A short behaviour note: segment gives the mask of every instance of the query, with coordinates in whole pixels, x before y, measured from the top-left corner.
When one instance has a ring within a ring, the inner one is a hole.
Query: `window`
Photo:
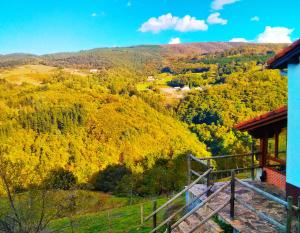
[[[282,129],[278,136],[278,159],[285,161],[286,161],[286,157],[287,153],[286,154],[287,148],[287,128],[283,128],[285,129]]]
[[[284,128],[283,129],[276,131],[272,136],[268,138],[267,149],[267,166],[273,167],[275,169],[282,172],[285,172],[286,159],[287,139],[287,130],[288,129]]]
[[[273,158],[277,158],[276,151],[276,136],[274,133],[273,137],[269,138],[268,139],[268,156]]]

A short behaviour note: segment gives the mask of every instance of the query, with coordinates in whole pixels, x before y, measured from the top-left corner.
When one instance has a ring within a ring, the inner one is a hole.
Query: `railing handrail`
[[[198,158],[190,154],[190,156],[189,154],[190,158],[197,162],[198,162],[205,166],[208,166],[208,164],[203,161],[206,159]]]
[[[195,160],[201,162],[199,161],[206,160],[218,159],[223,158],[231,158],[245,156],[250,156],[258,154],[261,154],[261,152],[254,152],[250,153],[239,154],[229,155],[222,155],[218,156],[204,157],[198,158],[194,156],[191,155],[191,157]]]
[[[206,217],[199,223],[194,226],[188,233],[192,233],[197,230],[197,229],[203,225],[208,221],[216,214],[218,213],[223,209],[230,203],[230,199],[228,199],[228,200],[215,210]]]
[[[285,201],[275,196],[260,189],[250,184],[239,179],[235,178],[236,181],[240,184],[247,187],[248,188],[260,194],[269,199],[282,205],[286,207],[288,206],[288,203]]]
[[[236,198],[235,196],[235,201],[246,208],[247,208],[256,213],[258,216],[274,225],[278,228],[283,231],[286,231],[286,226],[273,219],[273,218],[266,214],[262,212],[255,209],[255,208],[248,204],[244,202],[239,198]]]
[[[187,204],[180,208],[176,211],[170,216],[166,219],[160,224],[149,233],[151,233],[155,232],[160,229],[160,228],[166,224],[171,220],[180,212],[185,208],[189,206],[190,206],[191,203],[190,203],[188,204]],[[193,201],[192,203],[196,202],[199,199],[213,187],[211,186],[207,188],[207,189],[203,191],[198,195],[197,196]]]
[[[186,187],[181,191],[174,196],[164,204],[151,213],[149,216],[145,217],[144,221],[148,221],[152,216],[156,214],[164,208],[166,207],[180,196],[187,191],[197,183],[203,178],[207,175],[213,170],[211,168],[209,169],[194,181]]]
[[[232,169],[228,169],[220,170],[212,171],[211,174],[215,174],[222,173],[231,172],[233,170],[237,171],[241,171],[255,169],[261,168],[261,166],[254,166],[254,167],[238,168]]]
[[[171,226],[171,229],[174,229],[176,227],[183,221],[199,209],[212,199],[216,196],[222,191],[230,185],[230,183],[228,182],[226,183],[217,190],[217,191],[212,194],[197,206],[195,207],[189,212],[182,217],[175,223]]]

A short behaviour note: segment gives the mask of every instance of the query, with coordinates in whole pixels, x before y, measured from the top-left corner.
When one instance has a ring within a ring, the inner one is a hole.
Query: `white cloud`
[[[169,44],[173,45],[176,44],[180,44],[181,42],[180,38],[176,37],[178,38],[171,38],[169,42]]]
[[[267,26],[266,28],[265,26],[265,31],[259,34],[257,38],[257,42],[260,43],[291,43],[292,41],[290,35],[294,30],[295,29],[291,29],[284,27],[275,27]]]
[[[97,12],[96,14],[95,12],[91,14],[92,17],[96,17],[97,16]]]
[[[132,2],[130,1],[127,2],[127,7],[131,7],[132,6]]]
[[[223,6],[226,5],[232,4],[239,1],[240,0],[213,0],[212,4],[211,5],[212,9],[217,10],[223,9]]]
[[[252,16],[250,20],[252,21],[256,21],[256,22],[260,21],[260,18],[257,16],[253,16],[253,18]]]
[[[223,25],[227,24],[228,20],[220,18],[220,13],[217,12],[215,13],[210,14],[207,20],[208,23],[211,24],[219,24]]]
[[[247,39],[243,38],[233,38],[228,42],[249,42]]]
[[[176,16],[174,16],[170,13],[164,15],[157,17],[159,18],[152,17],[139,28],[139,31],[144,32],[148,32],[159,33],[160,31],[167,30],[174,30],[182,32],[195,31],[204,31],[208,29],[208,25],[206,24],[204,20],[199,20],[194,17],[187,15],[182,18],[180,18]]]

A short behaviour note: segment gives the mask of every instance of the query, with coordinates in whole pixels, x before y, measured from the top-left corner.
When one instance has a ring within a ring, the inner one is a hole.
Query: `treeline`
[[[287,78],[280,75],[279,71],[264,70],[254,65],[246,70],[246,72],[241,71],[232,73],[224,76],[223,84],[213,85],[201,91],[193,91],[185,97],[177,107],[177,113],[181,120],[189,124],[191,130],[198,135],[200,141],[204,142],[210,148],[210,152],[215,155],[241,153],[249,152],[250,139],[247,134],[238,132],[234,129],[234,125],[242,121],[246,120],[277,108],[287,103]]]
[[[0,79],[0,134],[2,157],[14,164],[21,164],[22,174],[26,174],[26,180],[14,186],[22,191],[32,185],[40,185],[50,177],[64,177],[82,187],[123,194],[133,193],[141,196],[167,193],[178,189],[185,184],[185,155],[190,152],[197,156],[206,156],[249,152],[251,140],[248,134],[239,132],[234,129],[235,124],[287,103],[287,80],[277,71],[265,70],[256,57],[270,56],[272,51],[278,48],[263,46],[238,48],[213,54],[201,55],[183,54],[179,57],[169,58],[171,52],[156,46],[136,48],[120,48],[89,51],[78,54],[57,54],[47,58],[51,62],[62,62],[63,66],[78,66],[72,62],[84,65],[82,60],[94,66],[88,59],[102,59],[111,61],[109,67],[100,69],[94,74],[72,74],[59,67],[55,72],[39,78],[39,82],[15,84]],[[145,91],[138,91],[135,84],[147,79],[147,75],[162,72],[164,67],[168,67],[172,78],[168,85],[179,86],[201,87],[191,91],[180,101],[166,104],[166,95],[161,94],[159,88]],[[220,59],[206,64],[203,59]],[[58,178],[52,182],[56,185]]]
[[[165,111],[158,112],[164,107],[157,102],[157,98],[143,94],[136,93],[134,86],[129,85],[132,81],[128,71],[128,76],[119,74],[120,82],[113,80],[113,74],[100,74],[88,76],[72,75],[59,70],[41,83],[37,85],[26,84],[18,85],[3,81],[0,85],[0,135],[2,152],[0,156],[15,164],[19,164],[26,179],[20,184],[15,185],[18,190],[26,190],[29,186],[42,184],[52,172],[60,168],[71,173],[76,179],[77,184],[87,187],[91,184],[94,176],[111,165],[122,164],[134,174],[143,174],[146,169],[151,169],[158,159],[174,159],[190,151],[197,155],[205,156],[209,155],[204,144],[198,141],[196,135],[190,132],[185,124],[178,121]]]
[[[43,107],[45,106],[34,107],[34,112],[27,112],[24,110],[19,111],[18,117],[18,121],[22,128],[27,129],[32,129],[38,133],[42,133],[51,132],[57,130],[64,134],[68,131],[68,129],[83,125],[85,120],[85,112],[84,107],[80,104],[75,104],[68,108],[62,107],[56,106],[58,107]]]

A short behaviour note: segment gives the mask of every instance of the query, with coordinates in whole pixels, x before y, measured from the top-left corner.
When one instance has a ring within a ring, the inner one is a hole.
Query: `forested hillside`
[[[205,156],[238,153],[248,151],[251,140],[247,134],[238,132],[233,127],[237,123],[287,103],[287,91],[286,78],[277,71],[265,70],[264,62],[284,45],[279,45],[232,43],[197,43],[192,44],[171,46],[143,46],[128,48],[98,49],[73,53],[65,53],[39,56],[22,54],[0,56],[0,134],[1,142],[0,149],[2,164],[6,164],[8,170],[18,165],[21,178],[15,180],[13,185],[16,190],[26,190],[30,186],[43,184],[56,174],[69,174],[72,178],[72,182],[82,187],[123,194],[133,193],[138,195],[161,194],[179,189],[185,184],[185,156],[189,151],[198,156]]]
[[[199,155],[208,155],[204,144],[198,141],[195,135],[191,133],[183,123],[177,121],[170,116],[163,114],[152,108],[137,95],[125,94],[121,95],[113,94],[98,84],[98,77],[73,76],[59,71],[38,85],[25,84],[16,85],[4,80],[1,81],[0,109],[1,113],[0,124],[1,150],[1,156],[14,162],[20,162],[23,167],[23,172],[28,175],[28,182],[34,180],[37,184],[53,170],[62,168],[72,172],[76,177],[79,183],[88,183],[95,174],[104,169],[109,165],[122,164],[136,172],[142,172],[154,164],[156,159],[162,158],[169,159],[174,158],[190,150]]]

